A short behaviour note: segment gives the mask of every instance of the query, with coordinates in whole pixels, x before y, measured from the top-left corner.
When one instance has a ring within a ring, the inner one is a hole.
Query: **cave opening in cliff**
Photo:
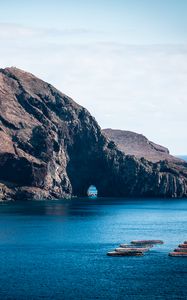
[[[90,185],[87,191],[87,194],[89,198],[97,198],[98,192],[97,188],[95,187],[97,186],[91,185]]]

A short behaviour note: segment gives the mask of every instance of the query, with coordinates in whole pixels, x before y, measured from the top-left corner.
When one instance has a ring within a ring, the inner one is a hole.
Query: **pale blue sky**
[[[186,16],[187,10],[187,0],[97,0],[93,1],[85,0],[70,0],[66,1],[60,0],[34,0],[30,1],[20,0],[4,0],[0,2],[1,8],[0,12],[1,22],[10,23],[16,23],[29,26],[62,29],[83,29],[106,33],[113,36],[111,38],[116,40],[119,39],[124,42],[137,44],[138,43],[182,43],[187,42],[187,20]]]
[[[149,139],[169,147],[173,154],[187,154],[186,116],[187,110],[187,33],[187,0],[99,0],[92,1],[74,0],[62,1],[34,0],[30,1],[20,0],[0,0],[0,63],[2,67],[13,65],[34,73],[45,80],[49,81],[61,90],[71,96],[79,103],[88,108],[98,121],[101,127],[110,127],[130,130],[145,134]]]

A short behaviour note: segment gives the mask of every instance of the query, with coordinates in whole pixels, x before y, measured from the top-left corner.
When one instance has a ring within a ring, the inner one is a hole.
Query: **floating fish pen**
[[[88,197],[91,198],[97,198],[98,194],[98,192],[97,188],[93,185],[92,185],[88,188],[87,193]]]
[[[181,248],[186,248],[186,252],[187,250],[187,244],[182,243],[184,244],[179,244],[178,247]]]
[[[110,256],[119,256],[117,257],[122,256],[143,256],[143,253],[139,251],[124,252],[112,251],[110,252],[108,252],[107,255]]]
[[[140,245],[144,245],[145,244],[146,245],[151,244],[149,245],[159,244],[163,244],[165,243],[161,240],[134,240],[130,242],[132,243],[130,244]]]
[[[120,247],[123,248],[138,248],[136,247],[140,248],[144,248],[144,247],[148,248],[152,248],[154,246],[150,244],[143,244],[145,245],[139,244],[136,245],[132,244],[120,244]]]
[[[185,248],[178,248],[174,249],[174,252],[187,252],[187,249]]]
[[[136,251],[145,252],[149,251],[149,248],[142,248],[144,247],[140,248],[139,247],[137,248],[134,247],[130,248],[124,248],[118,247],[120,248],[116,248],[115,251],[122,252],[131,252]]]
[[[171,252],[170,251],[169,256],[174,257],[187,257],[187,252]]]
[[[174,257],[187,257],[187,241],[183,241],[185,242],[183,244],[179,244],[178,247],[179,248],[174,249],[174,251],[169,253],[169,256]]]
[[[164,242],[160,240],[141,240],[139,241],[132,241],[131,244],[120,244],[120,246],[113,251],[108,252],[107,255],[110,256],[142,256],[147,252],[153,247],[153,245],[159,244],[163,244]]]

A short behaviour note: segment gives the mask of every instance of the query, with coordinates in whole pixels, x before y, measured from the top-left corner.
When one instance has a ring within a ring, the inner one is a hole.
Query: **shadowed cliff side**
[[[82,107],[47,83],[28,73],[15,68],[0,69],[0,197],[4,199],[24,199],[59,198],[73,195],[84,196],[89,185],[93,184],[97,186],[100,196],[144,196],[185,197],[187,193],[187,164],[183,163],[176,165],[166,161],[155,163],[124,154],[117,147],[114,142],[106,138],[95,120],[86,109]]]

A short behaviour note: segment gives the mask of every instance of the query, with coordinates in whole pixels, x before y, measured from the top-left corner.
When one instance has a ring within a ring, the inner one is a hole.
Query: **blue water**
[[[180,158],[186,161],[187,161],[187,155],[180,155],[182,156],[177,156]]]
[[[155,299],[187,299],[187,258],[174,258],[168,257],[168,252],[172,250],[180,243],[187,239],[187,200],[153,200],[149,199],[145,200],[99,199],[95,200],[81,199],[72,200],[6,203],[0,204],[0,299],[126,299],[130,300]],[[129,242],[134,239],[163,239],[166,244],[158,246],[142,257],[110,257],[106,256],[107,251],[111,250],[121,243]]]

